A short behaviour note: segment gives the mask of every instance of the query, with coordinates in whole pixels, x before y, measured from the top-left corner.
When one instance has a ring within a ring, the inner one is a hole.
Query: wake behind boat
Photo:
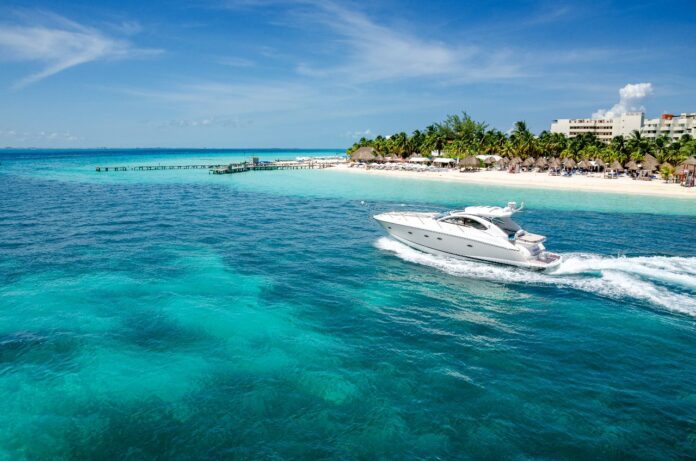
[[[464,209],[441,213],[405,212],[388,212],[373,216],[387,232],[397,240],[415,249],[432,254],[472,259],[516,266],[536,270],[547,270],[558,266],[562,260],[560,255],[546,251],[544,244],[546,237],[525,231],[511,219],[512,215],[523,208],[510,201],[506,207],[482,206],[471,206]]]

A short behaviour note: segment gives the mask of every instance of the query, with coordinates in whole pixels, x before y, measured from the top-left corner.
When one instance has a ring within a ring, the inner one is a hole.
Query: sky
[[[501,1],[495,2],[390,0],[368,1],[308,0],[26,1],[0,3],[0,146],[75,148],[96,147],[345,148],[360,138],[421,129],[452,114],[464,112],[494,128],[507,132],[516,120],[524,120],[535,133],[548,128],[552,120],[612,113],[630,103],[645,109],[648,118],[667,113],[696,112],[696,2],[665,3],[657,1]]]

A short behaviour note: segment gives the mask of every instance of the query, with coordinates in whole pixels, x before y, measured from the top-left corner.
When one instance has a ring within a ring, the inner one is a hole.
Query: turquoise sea
[[[332,154],[336,151],[156,150],[0,150],[0,460],[193,459],[482,459],[684,460],[696,457],[696,200],[509,188],[372,177],[330,170],[257,172],[219,176],[200,170],[96,173],[96,165],[222,163],[257,156],[266,159]],[[395,208],[441,210],[473,204],[503,204],[511,200],[527,203],[518,220],[529,230],[549,236],[548,248],[566,255],[558,272],[549,274],[423,255],[385,237],[370,215]]]

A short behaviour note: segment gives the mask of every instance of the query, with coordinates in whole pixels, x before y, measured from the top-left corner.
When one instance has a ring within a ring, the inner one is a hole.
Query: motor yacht
[[[471,259],[516,266],[536,270],[547,270],[558,266],[562,260],[560,255],[546,251],[544,244],[546,237],[527,232],[512,220],[512,215],[522,210],[523,206],[517,207],[516,202],[509,202],[506,207],[490,206],[471,206],[463,209],[443,213],[423,212],[389,212],[375,215],[374,219],[395,239],[415,249],[432,254]]]

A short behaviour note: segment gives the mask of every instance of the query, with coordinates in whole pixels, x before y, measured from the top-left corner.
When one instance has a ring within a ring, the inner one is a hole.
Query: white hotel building
[[[562,119],[555,120],[551,125],[551,133],[562,133],[569,137],[574,137],[583,133],[594,133],[601,141],[608,142],[614,137],[621,135],[626,137],[635,130],[641,130],[644,122],[644,113],[640,112],[628,112],[616,118]]]
[[[614,137],[621,135],[627,138],[635,130],[639,131],[645,138],[653,138],[663,136],[667,136],[673,139],[678,139],[685,134],[689,134],[696,138],[696,113],[682,114],[678,116],[670,114],[664,114],[659,118],[646,120],[643,112],[629,112],[615,118],[563,119],[553,120],[550,131],[554,133],[562,133],[569,137],[574,137],[583,133],[594,133],[601,141],[608,142]]]
[[[664,114],[659,118],[646,120],[642,128],[641,133],[645,138],[654,138],[662,136],[667,136],[672,139],[679,139],[685,134],[689,134],[696,139],[696,113],[683,113],[678,116],[670,114]]]

